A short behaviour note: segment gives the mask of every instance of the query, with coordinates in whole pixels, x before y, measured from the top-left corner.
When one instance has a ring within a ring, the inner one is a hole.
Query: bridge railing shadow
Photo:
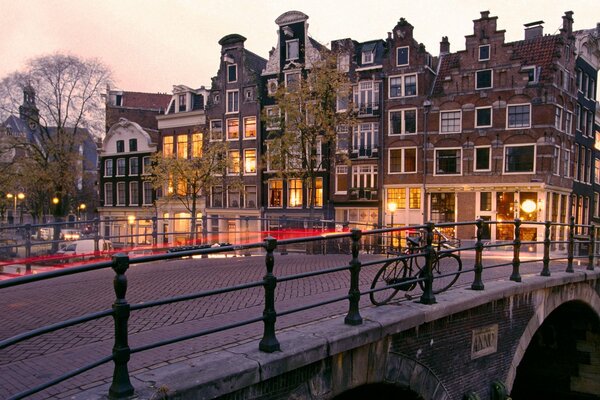
[[[569,223],[506,221],[477,221],[435,224],[431,222],[418,226],[385,228],[366,230],[353,229],[349,232],[328,233],[315,236],[277,240],[269,236],[261,242],[189,250],[131,258],[125,254],[115,254],[112,260],[0,281],[0,290],[64,276],[111,268],[116,273],[113,281],[115,297],[112,307],[18,334],[0,341],[1,350],[38,336],[102,318],[112,317],[114,324],[114,342],[112,354],[66,373],[28,390],[12,395],[11,399],[20,399],[41,391],[106,363],[113,361],[113,379],[108,393],[111,398],[127,398],[135,393],[131,383],[128,362],[135,354],[159,347],[259,322],[263,323],[263,333],[258,345],[260,351],[273,352],[280,350],[276,324],[278,318],[284,316],[346,300],[348,307],[344,322],[349,325],[363,324],[359,306],[362,297],[384,291],[397,291],[417,283],[422,290],[419,302],[426,304],[436,303],[436,282],[457,272],[434,274],[437,263],[442,257],[450,255],[460,260],[462,254],[473,253],[472,264],[458,272],[472,275],[471,290],[484,290],[484,270],[511,266],[510,281],[521,282],[521,264],[542,262],[541,276],[550,276],[550,262],[561,260],[566,261],[566,272],[574,272],[574,259],[587,259],[587,270],[593,270],[596,256],[594,229],[589,225],[575,225],[573,217]],[[262,280],[132,304],[127,301],[128,280],[126,272],[132,266],[146,263],[193,256],[210,257],[244,252],[249,250],[261,251],[265,258],[265,274]],[[262,314],[253,317],[136,347],[130,347],[128,325],[130,314],[140,310],[220,295],[258,287],[263,287],[264,307]],[[279,284],[344,271],[349,271],[348,294],[297,306],[283,311],[277,311],[276,291]],[[349,253],[349,263],[338,266],[285,276],[275,276],[275,251],[288,246],[316,243],[326,246],[332,242],[341,253]],[[376,286],[377,274],[371,287],[366,289],[360,285],[361,270],[369,268],[382,269],[391,262],[411,260],[418,257],[423,260],[418,273],[401,280],[391,281],[382,287]],[[492,226],[509,227],[513,234],[513,240],[500,243],[486,242],[485,233]],[[483,264],[485,253],[507,247],[512,250],[512,259],[507,262]],[[449,228],[458,229],[462,227],[475,230],[474,242],[458,241],[440,233]],[[541,257],[523,257],[522,250],[523,246],[543,249]],[[532,228],[543,228],[543,241],[524,234]],[[404,252],[407,241],[416,231],[419,236],[412,251]],[[379,257],[364,258],[365,243],[370,253],[380,253]],[[565,233],[560,240],[553,240],[553,236],[559,229]],[[586,245],[585,254],[574,251],[578,245]],[[552,252],[553,248],[559,249],[565,247],[566,253]]]

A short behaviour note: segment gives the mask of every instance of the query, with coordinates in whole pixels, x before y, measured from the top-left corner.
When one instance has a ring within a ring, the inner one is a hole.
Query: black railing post
[[[435,250],[433,247],[433,237],[434,223],[429,221],[426,225],[426,235],[425,258],[425,263],[423,271],[424,272],[423,276],[425,279],[425,286],[421,297],[420,302],[424,304],[433,304],[437,302],[433,293],[432,285],[433,281],[432,267],[436,257]]]
[[[588,263],[587,270],[594,270],[595,246],[595,234],[594,229],[596,228],[592,225],[590,225],[588,229],[589,229],[589,233],[590,239],[589,238],[588,259]]]
[[[113,355],[114,367],[112,384],[109,389],[109,398],[114,399],[121,399],[133,395],[134,389],[130,381],[128,369],[128,362],[130,358],[130,349],[128,345],[128,321],[130,313],[130,306],[125,299],[127,288],[127,280],[125,273],[129,266],[129,257],[121,253],[113,256],[113,269],[116,274],[114,281],[114,287],[116,299],[112,307],[115,330],[115,340],[113,348]]]
[[[31,266],[31,259],[30,261],[31,253],[31,246],[32,248],[31,239],[31,224],[26,224],[25,227],[25,247],[26,269],[26,274],[31,274],[32,271]]]
[[[275,276],[273,275],[274,261],[274,257],[273,253],[277,246],[277,240],[270,236],[265,238],[266,262],[267,272],[263,279],[264,280],[265,300],[265,307],[263,313],[264,323],[264,329],[263,336],[259,344],[259,350],[265,352],[271,353],[280,350],[280,344],[275,335],[275,324],[276,320],[275,301],[275,290],[277,281]]]
[[[94,218],[94,249],[95,253],[100,251],[99,247],[100,233],[100,222],[99,218]]]
[[[351,244],[352,258],[350,265],[351,279],[349,293],[349,311],[345,318],[345,323],[349,325],[360,325],[363,321],[359,311],[360,292],[359,285],[359,277],[362,264],[358,258],[360,246],[360,240],[362,235],[362,231],[358,229],[352,229],[351,234],[352,246]]]
[[[568,240],[568,251],[567,262],[568,260],[567,268],[565,272],[570,273],[574,272],[573,266],[574,252],[574,246],[575,224],[575,216],[570,217]]]
[[[152,245],[153,247],[157,247],[158,245],[158,225],[157,216],[152,216],[151,220],[152,222]]]
[[[516,282],[521,282],[522,278],[521,278],[519,270],[520,264],[520,249],[521,245],[520,232],[521,221],[518,217],[514,221],[514,227],[515,227],[514,231],[513,252],[513,262],[512,260],[513,269],[512,273],[509,279]]]
[[[475,245],[475,262],[474,269],[475,275],[474,280],[471,286],[471,290],[484,290],[484,285],[482,281],[482,277],[483,263],[482,265],[483,245],[482,238],[484,221],[481,219],[476,219],[476,225],[477,229],[476,234],[477,241]]]
[[[550,250],[551,242],[550,238],[551,232],[551,221],[545,221],[544,242],[544,246],[543,265],[543,269],[540,275],[543,276],[550,276],[551,274],[549,267],[550,257]]]

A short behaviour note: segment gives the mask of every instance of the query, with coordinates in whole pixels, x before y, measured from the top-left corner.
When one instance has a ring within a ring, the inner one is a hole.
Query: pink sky
[[[170,93],[173,85],[182,84],[193,87],[208,86],[218,67],[219,49],[218,40],[229,33],[237,33],[247,37],[246,48],[266,58],[277,40],[275,19],[285,11],[300,10],[309,16],[309,35],[325,45],[332,40],[349,37],[356,40],[385,39],[400,17],[406,18],[415,28],[415,39],[424,43],[431,54],[438,55],[440,37],[448,35],[453,52],[464,48],[464,36],[472,33],[472,20],[480,18],[480,11],[489,10],[492,16],[498,16],[498,29],[505,29],[507,42],[523,38],[523,24],[544,19],[544,33],[555,34],[562,24],[562,15],[569,10],[574,11],[575,29],[593,28],[600,19],[599,0],[556,1],[548,0],[507,0],[503,1],[475,0],[414,2],[403,0],[370,2],[362,0],[333,1],[315,0],[90,0],[0,0],[3,18],[0,28],[0,77],[23,67],[29,58],[59,51],[81,56],[99,58],[112,69],[119,88],[134,91]]]

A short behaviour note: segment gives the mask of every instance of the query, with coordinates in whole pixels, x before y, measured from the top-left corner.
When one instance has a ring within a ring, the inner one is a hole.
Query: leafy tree
[[[204,139],[202,153],[195,157],[181,158],[171,154],[166,155],[161,152],[156,153],[152,158],[149,174],[145,179],[150,182],[154,188],[162,191],[164,197],[180,202],[191,215],[191,240],[196,239],[196,217],[198,209],[198,202],[203,193],[207,191],[211,186],[221,181],[227,166],[227,158],[228,142],[209,142]]]
[[[289,79],[286,84],[280,84],[272,96],[275,101],[278,112],[269,112],[267,108],[263,118],[267,124],[268,142],[267,161],[279,177],[287,179],[292,178],[302,179],[303,187],[315,188],[318,174],[331,169],[338,145],[338,141],[347,141],[348,137],[339,136],[340,126],[348,129],[355,124],[355,118],[350,106],[341,111],[337,110],[337,99],[348,100],[351,88],[349,77],[337,69],[337,58],[334,53],[324,50],[319,61],[313,62],[310,70],[301,71],[295,79]],[[315,206],[317,190],[309,190],[308,205],[312,214]],[[338,153],[339,161],[347,161],[347,155]],[[347,142],[340,147],[347,148]]]
[[[39,213],[50,204],[50,199],[56,195],[60,201],[53,211],[56,217],[62,217],[68,213],[70,202],[81,194],[83,186],[93,184],[94,180],[82,175],[82,171],[94,169],[94,165],[84,165],[85,160],[80,150],[84,141],[93,142],[104,133],[104,114],[102,92],[112,79],[110,70],[97,59],[85,59],[63,54],[54,54],[31,59],[23,71],[15,72],[0,80],[0,119],[5,122],[10,115],[19,116],[34,132],[34,138],[13,137],[4,141],[4,146],[16,151],[11,169],[12,185],[27,190],[27,203],[32,211]],[[96,199],[76,199],[90,201]],[[29,107],[20,107],[27,103]]]

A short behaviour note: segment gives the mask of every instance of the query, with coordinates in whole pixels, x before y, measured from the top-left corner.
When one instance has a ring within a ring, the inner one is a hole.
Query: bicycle
[[[407,247],[398,252],[387,253],[397,257],[385,263],[376,274],[371,285],[371,289],[381,289],[370,293],[370,300],[375,305],[382,305],[387,303],[400,291],[408,292],[414,289],[418,283],[419,287],[423,290],[425,289],[425,255],[422,251],[426,247],[420,245],[420,238],[406,236]],[[457,280],[462,269],[462,263],[458,255],[450,253],[438,254],[439,249],[453,247],[448,241],[441,241],[436,244],[438,251],[434,250],[434,259],[432,263],[432,289],[434,294],[440,293],[450,288]],[[418,258],[422,258],[422,267],[418,263]]]

